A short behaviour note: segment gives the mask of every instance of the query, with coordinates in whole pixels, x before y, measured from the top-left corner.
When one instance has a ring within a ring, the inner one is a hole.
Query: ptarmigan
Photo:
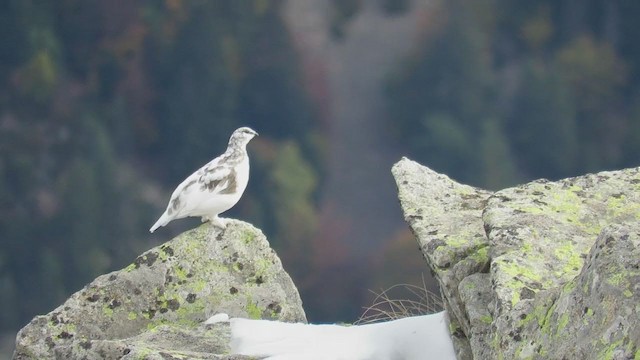
[[[249,177],[249,159],[246,149],[248,142],[254,137],[258,135],[255,131],[247,127],[241,127],[233,132],[225,152],[202,167],[183,181],[175,190],[172,195],[166,210],[154,225],[150,228],[150,232],[154,232],[159,227],[164,226],[173,220],[188,217],[202,217],[202,222],[209,221],[216,226],[224,227],[225,223],[218,215],[234,206],[239,200],[246,188]]]

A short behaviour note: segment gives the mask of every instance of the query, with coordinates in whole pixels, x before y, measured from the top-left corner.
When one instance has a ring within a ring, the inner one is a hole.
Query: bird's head
[[[251,139],[252,139],[259,134],[257,132],[248,127],[242,127],[235,130],[231,136],[229,141],[229,145],[246,146]]]

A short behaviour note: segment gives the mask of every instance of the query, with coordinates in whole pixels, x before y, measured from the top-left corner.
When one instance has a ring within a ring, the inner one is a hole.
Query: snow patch
[[[234,318],[230,319],[231,333],[231,349],[234,354],[265,357],[270,360],[302,359],[307,360],[338,360],[342,359],[349,360],[423,360],[427,359],[456,360],[455,353],[448,329],[448,321],[446,311],[435,314],[404,318],[386,322],[355,326],[347,326],[331,324],[320,325]],[[207,323],[226,321],[220,313],[207,320]]]

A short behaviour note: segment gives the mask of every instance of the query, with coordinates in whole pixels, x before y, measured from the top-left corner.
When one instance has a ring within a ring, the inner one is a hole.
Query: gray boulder
[[[202,325],[203,321],[214,314],[223,312],[232,317],[272,319],[293,322],[305,322],[306,318],[298,292],[274,251],[270,247],[263,233],[249,224],[238,221],[229,221],[225,230],[204,224],[142,254],[128,267],[99,277],[69,298],[65,303],[48,314],[36,317],[17,334],[14,359],[168,359],[179,358],[202,359],[241,359],[242,357],[228,355],[229,324]]]
[[[639,359],[640,353],[640,226],[611,225],[603,229],[590,251],[578,276],[558,287],[538,292],[532,301],[524,301],[512,311],[501,321],[499,331],[509,331],[496,341],[496,354],[513,354],[515,358],[559,359]]]
[[[404,158],[392,168],[399,191],[399,197],[404,214],[441,289],[453,325],[451,330],[459,359],[544,359],[551,358],[622,359],[640,357],[640,251],[640,169],[632,169],[594,174],[552,182],[541,180],[492,193],[457,183],[447,177]]]
[[[445,176],[405,158],[393,166],[392,173],[397,183],[400,202],[405,218],[416,238],[419,246],[434,276],[438,280],[445,306],[450,318],[451,334],[459,359],[468,359],[472,357],[469,340],[481,342],[486,340],[491,317],[488,311],[488,297],[475,296],[476,292],[489,292],[485,276],[470,276],[487,272],[489,260],[489,242],[485,235],[482,220],[482,212],[491,194],[487,191],[458,183]],[[465,307],[471,303],[475,305],[472,310]],[[464,280],[464,286],[459,286]]]

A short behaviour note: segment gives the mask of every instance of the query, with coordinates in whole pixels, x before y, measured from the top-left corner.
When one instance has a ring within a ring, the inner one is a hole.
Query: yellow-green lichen
[[[202,314],[205,310],[205,303],[203,299],[195,299],[192,303],[184,302],[181,305],[176,311],[176,313],[180,318],[184,318],[192,314]],[[212,304],[208,298],[209,305],[215,305],[218,301]]]
[[[607,278],[607,282],[611,285],[616,286],[620,286],[625,279],[625,278],[624,274],[620,273],[616,273]]]
[[[208,282],[204,280],[195,280],[197,281],[193,281],[190,285],[192,290],[198,293],[202,292],[207,286],[208,284]]]
[[[132,311],[133,312],[129,312],[128,317],[129,320],[135,320],[137,319],[137,315],[136,313]]]
[[[554,250],[554,256],[560,261],[565,264],[562,268],[563,275],[567,276],[571,276],[571,274],[575,274],[582,268],[583,264],[582,255],[575,247],[571,242],[567,241],[563,244],[559,244]]]
[[[462,236],[446,236],[444,240],[448,246],[456,248],[460,248],[466,246],[467,246],[471,243],[468,237]]]
[[[564,293],[568,293],[572,291],[576,288],[577,284],[577,282],[575,280],[569,281],[563,286],[563,291]]]
[[[243,234],[242,238],[244,243],[247,244],[249,244],[254,241],[256,237],[256,233],[253,231],[245,231]]]
[[[539,275],[534,273],[529,269],[521,267],[516,264],[511,264],[501,263],[500,266],[503,267],[503,271],[513,277],[507,282],[503,284],[504,287],[510,289],[511,297],[510,302],[512,306],[514,306],[521,301],[520,291],[527,286],[524,282],[519,279],[523,278],[538,282],[540,279]]]
[[[488,262],[489,260],[488,250],[488,246],[484,246],[472,253],[469,257],[476,261],[476,262],[480,264],[484,264]]]
[[[247,300],[246,308],[248,316],[251,319],[261,319],[261,316],[262,312],[258,306],[249,298]]]
[[[476,283],[475,283],[471,281],[466,281],[464,284],[464,289],[467,290],[472,290],[476,288]]]
[[[576,193],[583,191],[583,188],[580,186],[577,185],[573,185],[569,187],[568,190],[573,192]]]
[[[278,318],[279,314],[280,314],[280,310],[272,309],[271,310],[270,314],[270,318],[274,319]],[[345,323],[344,326],[352,326],[352,324]]]
[[[179,329],[192,329],[197,327],[201,325],[201,321],[197,321],[189,318],[177,317],[179,318],[171,320],[164,318],[157,318],[147,324],[147,330],[153,332],[158,331],[158,327],[162,326],[166,326]]]
[[[511,304],[513,308],[518,302],[520,302],[521,298],[520,299],[520,294],[518,291],[514,291],[512,294]]]
[[[521,343],[518,347],[515,352],[515,358],[522,360],[530,360],[534,359],[533,353],[533,349],[536,343],[532,344],[526,343]]]
[[[549,201],[549,209],[559,214],[568,222],[576,224],[580,224],[580,212],[582,203],[581,200],[574,191],[565,191],[560,190],[556,191],[552,191],[550,195],[551,201]]]
[[[65,333],[67,337],[70,334],[75,334],[77,330],[76,325],[72,323],[70,323],[62,324],[62,323],[57,326],[55,330],[57,338],[58,337],[62,337],[66,336],[64,335]]]
[[[235,262],[234,262],[232,266],[233,270],[237,272],[242,272],[243,268],[244,265],[239,264],[241,263]]]
[[[547,213],[547,211],[542,209],[543,208],[532,206],[530,206],[525,207],[519,207],[518,210],[534,215],[541,215]]]
[[[135,263],[131,263],[131,264],[127,266],[124,270],[126,272],[130,272],[136,269],[137,268]]]
[[[491,324],[493,320],[493,318],[489,315],[484,315],[480,317],[480,321],[486,324]]]
[[[577,193],[583,190],[580,186],[574,186],[564,189],[555,187],[548,190],[544,189],[538,190],[547,194],[537,206],[518,206],[516,209],[535,215],[545,215],[556,216],[560,221],[578,226],[583,231],[591,235],[597,235],[601,229],[600,225],[591,221],[586,221],[582,218],[587,214],[584,211],[585,207]]]
[[[159,258],[164,262],[168,261],[170,256],[174,254],[174,249],[167,244],[160,246],[160,250],[158,254]]]
[[[450,321],[449,324],[449,331],[450,335],[452,335],[456,333],[456,331],[460,328],[452,321]]]
[[[181,266],[176,266],[173,268],[175,276],[181,281],[185,281],[188,279],[187,274],[188,276],[188,272]]]
[[[541,282],[542,278],[540,274],[534,271],[529,267],[525,265],[514,262],[507,263],[506,261],[501,261],[500,266],[501,270],[507,274],[513,277],[518,277],[523,278],[537,282]],[[515,280],[521,285],[523,285],[522,281]]]
[[[158,308],[160,312],[171,311],[175,311],[179,309],[182,302],[178,294],[172,293],[169,294],[163,295],[158,296],[156,302]]]
[[[539,317],[538,324],[541,331],[541,332],[546,334],[551,335],[551,326],[552,322],[550,321],[552,316],[555,312],[556,307],[556,303],[554,303],[551,307],[547,309],[544,316],[540,318]]]
[[[520,320],[518,326],[520,327],[528,325],[531,321],[536,320],[539,328],[543,327],[544,325],[545,316],[547,315],[547,308],[542,305],[538,305],[530,312],[528,312],[524,318]]]
[[[532,244],[527,242],[527,243],[522,244],[522,245],[521,249],[523,253],[528,255],[532,253],[533,252],[533,248]]]
[[[618,196],[612,196],[608,198],[606,202],[607,206],[607,215],[613,218],[620,217],[627,214],[632,215],[637,219],[640,219],[640,205],[637,201],[629,200],[623,193]]]
[[[264,279],[264,278],[271,268],[273,264],[267,259],[262,258],[258,258],[255,262],[255,277],[257,278],[259,277]]]
[[[599,352],[598,359],[606,360],[610,360],[613,359],[613,355],[616,350],[623,344],[623,339],[620,339],[610,344],[604,344],[608,346],[605,347]]]
[[[135,359],[138,360],[144,360],[154,353],[155,352],[151,349],[150,348],[137,346],[136,349],[136,355]]]
[[[558,322],[558,333],[560,333],[567,325],[569,321],[569,317],[568,313],[564,313],[560,318]]]
[[[490,345],[492,349],[493,349],[495,354],[497,354],[497,359],[500,360],[504,360],[504,355],[503,351],[500,351],[500,337],[498,332],[495,332],[492,338]],[[450,329],[450,333],[453,334],[451,331]]]
[[[591,319],[591,317],[589,316],[585,316],[582,318],[582,322],[584,326],[588,326]]]
[[[519,321],[518,326],[522,327],[530,323],[532,320],[537,318],[535,308],[534,311],[526,314],[524,318],[523,318]]]

